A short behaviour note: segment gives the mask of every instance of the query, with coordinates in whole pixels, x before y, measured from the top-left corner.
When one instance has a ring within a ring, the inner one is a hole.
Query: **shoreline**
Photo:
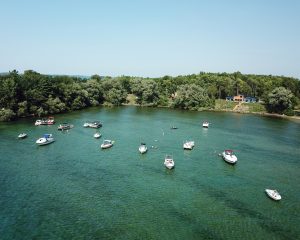
[[[249,114],[258,115],[266,117],[280,118],[294,120],[300,121],[300,116],[289,116],[282,114],[284,115],[274,113],[260,112],[239,111],[237,111],[226,109],[204,109],[200,111],[217,112],[228,112],[242,114]],[[149,106],[145,105],[133,104],[125,103],[127,104],[123,104],[120,106],[130,106],[143,107],[162,108],[168,108],[173,109],[173,108],[166,106]],[[187,111],[192,111],[190,110],[184,110]]]
[[[281,118],[284,119],[296,120],[300,121],[300,116],[289,116],[282,114],[284,115],[273,113],[261,112],[257,112],[241,111],[237,111],[225,109],[211,109],[213,110],[208,110],[206,111],[219,112],[228,112],[242,114],[248,114],[259,115],[265,117]]]
[[[203,112],[207,111],[208,112],[225,112],[243,114],[248,114],[257,115],[265,117],[279,118],[283,119],[287,119],[298,122],[300,123],[300,116],[290,116],[273,113],[261,112],[238,111],[237,111],[226,109],[204,109],[197,112]],[[111,106],[101,104],[97,106],[92,106],[85,108],[80,109],[67,112],[56,113],[50,115],[56,115],[68,113],[85,110],[85,109],[99,107],[121,107],[132,106],[136,107],[153,108],[160,108],[179,109],[177,108],[173,108],[166,106],[155,106],[143,105],[135,104],[125,103],[118,106],[111,105]],[[17,118],[13,120],[6,122],[11,122],[16,121],[21,119],[38,118],[42,118],[47,116],[40,116],[29,115],[29,116]],[[181,109],[180,110],[188,111],[192,111],[193,110]],[[0,123],[5,123],[5,121],[0,121]]]

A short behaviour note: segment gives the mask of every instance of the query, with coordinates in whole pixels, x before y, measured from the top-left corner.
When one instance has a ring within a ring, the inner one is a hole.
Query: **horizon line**
[[[79,77],[83,77],[87,78],[92,76],[94,75],[98,75],[101,77],[110,77],[114,78],[126,76],[126,77],[147,78],[162,78],[167,76],[170,77],[176,77],[194,75],[198,75],[202,73],[207,74],[219,74],[217,75],[226,74],[231,74],[239,72],[243,75],[267,76],[278,77],[292,78],[296,79],[300,82],[300,77],[291,76],[283,75],[263,74],[261,73],[244,73],[240,71],[228,72],[221,72],[201,71],[197,72],[199,73],[180,74],[176,75],[168,74],[152,77],[148,76],[130,75],[126,74],[116,75],[101,75],[97,73],[89,74],[79,74],[51,73],[43,73],[32,69],[28,69],[21,71],[16,70],[18,69],[12,69],[14,70],[0,72],[0,75],[5,75],[15,70],[20,74],[24,74],[25,71],[33,71],[43,75],[50,76],[70,76],[74,77],[78,76]]]

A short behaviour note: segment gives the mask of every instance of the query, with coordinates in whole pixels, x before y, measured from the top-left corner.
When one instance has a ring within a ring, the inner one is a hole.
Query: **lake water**
[[[133,107],[95,108],[55,116],[57,124],[53,126],[34,126],[35,118],[0,124],[0,239],[6,239],[298,239],[300,235],[300,124],[289,120],[269,118],[257,116],[228,113],[198,112]],[[99,140],[92,138],[96,130],[81,127],[86,120],[101,120],[104,126],[100,129],[102,136]],[[228,148],[236,151],[238,161],[235,166],[227,164],[217,154]],[[35,142],[43,133],[52,133],[57,141],[47,146],[36,146]],[[267,197],[264,192],[265,188],[277,189],[283,198],[280,202],[276,202]],[[162,163],[166,154],[173,154],[176,167],[172,170],[167,170]],[[57,132],[58,123],[71,122],[75,127],[67,132]],[[112,139],[116,143],[111,149],[101,150],[100,145],[104,139]],[[181,146],[185,140],[195,140],[195,148],[191,151],[184,151]],[[150,150],[144,155],[139,154],[138,149],[140,142],[146,142]],[[212,123],[209,129],[202,129],[202,123],[205,119]],[[27,132],[29,136],[23,140],[18,140],[17,135],[22,132]],[[177,125],[177,130],[170,130],[171,125]]]

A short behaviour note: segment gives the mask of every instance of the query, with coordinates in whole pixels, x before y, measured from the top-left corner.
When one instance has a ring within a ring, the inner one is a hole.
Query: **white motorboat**
[[[102,123],[99,121],[93,121],[95,122],[91,122],[89,125],[90,128],[98,128],[102,127]]]
[[[44,134],[42,138],[39,138],[36,142],[36,144],[41,145],[46,145],[51,143],[55,141],[52,135],[53,134]]]
[[[205,121],[202,123],[203,128],[209,128],[209,122]]]
[[[194,145],[194,141],[187,141],[183,144],[183,148],[186,150],[192,150],[195,144]]]
[[[104,140],[102,144],[101,143],[101,148],[104,149],[105,149],[109,148],[113,146],[114,141],[110,140]]]
[[[222,156],[225,161],[231,164],[235,164],[237,162],[237,158],[234,154],[233,150],[224,150],[224,152],[222,152]]]
[[[87,122],[83,124],[83,127],[95,128],[99,128],[102,127],[102,123],[99,121],[94,121],[92,122]]]
[[[25,133],[20,133],[18,136],[19,139],[23,139],[27,137],[27,134]]]
[[[141,143],[141,145],[139,147],[139,151],[141,154],[146,153],[148,149],[147,148],[146,144],[145,143]]]
[[[63,123],[58,126],[58,130],[62,131],[67,130],[68,130],[74,127],[73,125],[67,123]]]
[[[36,120],[35,125],[35,126],[44,125],[51,125],[55,124],[55,122],[54,117],[48,117],[48,119],[40,119]]]
[[[101,133],[97,132],[94,134],[94,138],[98,139],[99,138],[101,137]]]
[[[166,168],[170,169],[174,168],[175,164],[172,156],[170,155],[166,155],[165,157],[164,164]]]
[[[276,191],[278,190],[265,189],[266,194],[272,199],[276,201],[282,200],[281,199],[281,195]]]

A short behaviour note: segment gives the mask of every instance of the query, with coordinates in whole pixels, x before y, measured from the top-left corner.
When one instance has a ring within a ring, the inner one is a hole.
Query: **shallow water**
[[[118,108],[95,108],[55,116],[57,124],[53,126],[34,126],[34,118],[10,123],[0,123],[0,185],[1,189],[0,202],[0,239],[297,239],[300,235],[300,194],[299,189],[300,171],[300,124],[287,120],[229,113],[193,112],[164,109],[129,107]],[[239,160],[234,167],[226,163],[217,155],[226,148],[234,149]],[[103,122],[101,139],[93,139],[96,130],[81,127],[86,120],[99,120]],[[43,133],[52,133],[57,141],[47,146],[36,146],[35,142]],[[264,192],[264,188],[276,188],[281,194],[283,199],[279,202],[275,202],[268,198]],[[165,154],[173,154],[176,168],[168,171],[163,164]],[[71,122],[75,127],[69,131],[61,132],[57,131],[58,123]],[[116,143],[111,149],[101,150],[99,146],[104,139],[112,139]],[[185,140],[195,140],[195,148],[191,151],[184,151],[181,146]],[[146,154],[142,155],[138,153],[139,142],[146,142],[149,150]],[[21,132],[27,132],[29,137],[19,141],[16,136]],[[203,129],[201,125],[205,119],[212,123],[209,129]],[[177,130],[170,130],[171,125],[177,125]]]

